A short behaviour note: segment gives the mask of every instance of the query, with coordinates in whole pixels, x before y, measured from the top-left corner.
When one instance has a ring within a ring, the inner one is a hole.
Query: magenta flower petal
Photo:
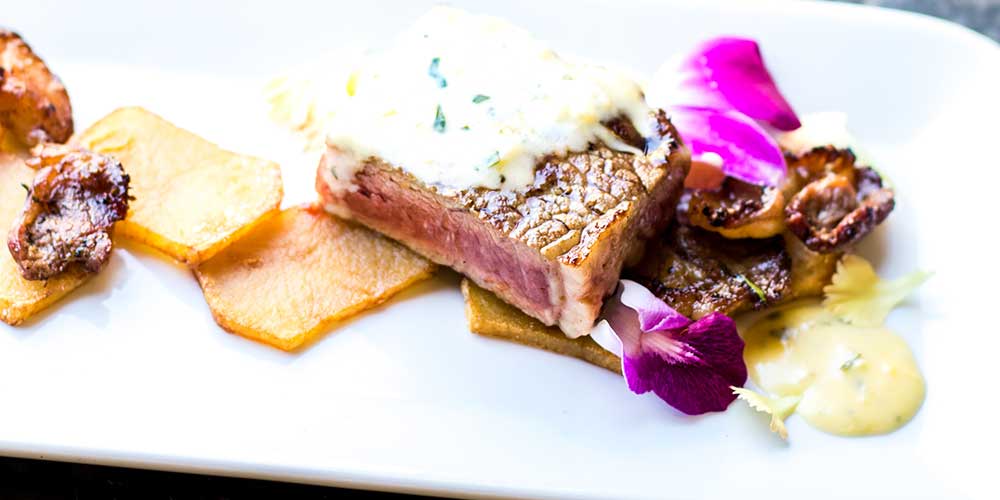
[[[721,158],[721,169],[727,175],[752,184],[773,186],[778,184],[786,175],[786,165],[782,152],[774,139],[755,121],[736,111],[692,106],[674,106],[669,108],[669,116],[691,153],[692,160],[717,164]]]
[[[735,398],[730,386],[743,386],[747,377],[747,370],[743,358],[743,340],[737,335],[735,325],[730,317],[719,313],[711,313],[682,330],[674,332],[649,332],[644,335],[653,337],[643,341],[643,352],[637,357],[623,356],[623,371],[630,389],[639,394],[651,391],[678,410],[691,416],[713,411],[724,411]]]
[[[754,40],[734,37],[719,37],[704,42],[683,60],[678,69],[680,73],[678,89],[681,95],[673,101],[687,105],[736,110],[756,120],[766,123],[779,130],[788,131],[799,128],[801,124],[793,109],[780,92],[765,65],[758,45]]]
[[[654,322],[650,319],[662,314],[666,310],[678,314],[640,285],[624,280],[606,308],[605,318],[622,343],[623,374],[631,391],[641,394],[651,391],[679,411],[692,415],[724,410],[736,398],[729,386],[743,386],[748,373],[743,358],[743,343],[732,320],[723,314],[713,313],[693,323],[685,318],[685,322],[670,320],[681,327],[649,330],[641,328],[644,313],[653,324],[666,324],[658,320]],[[632,307],[648,307],[648,311]]]
[[[634,310],[638,315],[640,329],[644,331],[654,331],[680,329],[690,324],[691,320],[673,309],[640,284],[630,280],[621,280],[622,291],[620,299],[622,304]]]

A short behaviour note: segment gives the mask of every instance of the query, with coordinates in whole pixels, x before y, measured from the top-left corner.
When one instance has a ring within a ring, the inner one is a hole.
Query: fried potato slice
[[[35,313],[45,308],[85,282],[90,275],[78,268],[70,268],[52,279],[41,281],[31,281],[23,279],[16,263],[4,243],[0,248],[0,320],[11,325],[20,324]],[[22,185],[30,185],[35,175],[35,171],[25,165],[19,157],[10,154],[0,153],[0,233],[3,237],[0,241],[6,242],[7,233],[20,213],[25,201],[26,192]]]
[[[210,258],[278,209],[282,198],[282,183],[280,169],[276,163],[227,151],[188,131],[179,128],[143,108],[129,107],[116,110],[93,125],[79,137],[80,143],[91,150],[116,156],[132,179],[131,194],[135,197],[125,220],[117,226],[120,235],[143,242],[193,267]]]
[[[435,268],[433,264],[395,242],[367,229],[345,222],[326,213],[318,206],[290,208],[262,223],[249,234],[197,268],[195,272],[216,322],[226,330],[287,350],[295,349],[315,337],[332,323],[376,306],[407,287],[431,276]]]
[[[510,341],[568,356],[572,356],[617,373],[621,373],[621,362],[619,358],[601,347],[589,336],[572,339],[568,338],[559,328],[546,326],[537,320],[528,316],[467,279],[463,279],[461,286],[466,305],[466,312],[470,330],[474,333]]]

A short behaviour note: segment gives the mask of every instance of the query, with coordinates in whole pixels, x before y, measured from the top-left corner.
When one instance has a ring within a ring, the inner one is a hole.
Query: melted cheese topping
[[[925,397],[925,383],[909,348],[901,338],[887,329],[855,327],[833,316],[816,302],[770,313],[746,332],[745,357],[752,380],[767,392],[782,396],[802,396],[796,411],[813,426],[833,434],[855,436],[888,433],[902,426],[917,413]]]
[[[650,111],[639,85],[622,74],[599,66],[565,60],[526,31],[494,17],[475,15],[453,8],[437,7],[421,18],[389,48],[368,57],[347,78],[340,90],[349,96],[328,127],[327,143],[341,150],[347,160],[335,163],[333,174],[339,179],[350,179],[361,160],[374,155],[409,172],[427,184],[457,188],[482,187],[511,189],[531,184],[537,159],[545,155],[585,150],[590,143],[602,141],[613,147],[639,152],[619,142],[601,122],[620,116],[630,119],[642,135],[650,136]]]

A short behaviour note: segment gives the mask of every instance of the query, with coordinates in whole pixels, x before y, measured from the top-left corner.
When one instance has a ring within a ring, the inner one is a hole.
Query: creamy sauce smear
[[[832,315],[817,302],[808,302],[770,313],[747,330],[745,356],[751,379],[765,391],[778,396],[802,396],[796,412],[817,429],[838,435],[857,436],[889,433],[907,423],[919,410],[925,395],[925,383],[911,351],[902,338],[884,327],[868,328],[853,326]]]
[[[427,184],[458,188],[479,187],[517,189],[533,182],[535,164],[540,156],[585,150],[589,143],[603,141],[612,147],[642,153],[621,143],[601,122],[621,115],[631,120],[642,135],[651,136],[651,112],[639,85],[622,73],[596,65],[567,61],[524,30],[495,17],[475,15],[451,7],[436,7],[403,32],[390,47],[367,56],[350,74],[341,87],[328,90],[346,94],[342,107],[328,126],[327,143],[341,150],[346,158],[333,166],[337,179],[350,178],[362,160],[374,155],[406,170]]]

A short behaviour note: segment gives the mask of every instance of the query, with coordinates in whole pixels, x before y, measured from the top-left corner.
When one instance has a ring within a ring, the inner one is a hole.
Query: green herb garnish
[[[737,274],[737,277],[744,281],[751,289],[757,296],[759,300],[763,303],[767,303],[767,298],[763,290],[757,285],[742,274]]]
[[[484,166],[487,168],[491,168],[499,164],[501,161],[500,155],[498,151],[494,151],[484,162]]]
[[[440,133],[445,132],[446,126],[446,119],[444,114],[440,105],[437,105],[436,112],[433,125],[434,130]]]
[[[447,87],[447,80],[441,75],[439,70],[440,58],[435,56],[432,60],[428,69],[428,75],[437,81],[439,87],[443,88]]]
[[[20,186],[25,190],[27,194],[30,194],[31,190],[29,186],[24,183],[20,183]]]
[[[860,353],[856,353],[853,357],[844,362],[840,367],[841,371],[845,371],[849,370],[855,366],[860,362],[862,357]]]
[[[470,130],[470,126],[468,125],[464,125],[460,128],[465,131],[466,131]]]
[[[472,102],[476,104],[478,104],[490,99],[490,97],[486,95],[480,94],[478,94],[472,98]]]

